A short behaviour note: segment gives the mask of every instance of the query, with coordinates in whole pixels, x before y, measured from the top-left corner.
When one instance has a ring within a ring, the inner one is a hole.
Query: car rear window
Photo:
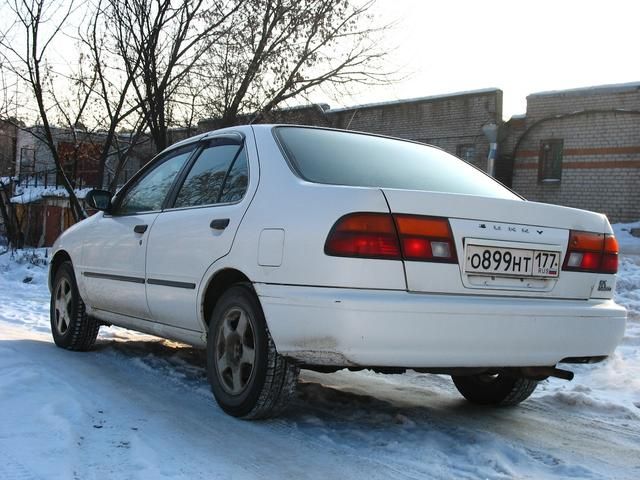
[[[369,187],[405,189],[466,194],[500,198],[517,199],[521,198],[501,184],[469,164],[437,148],[412,142],[351,132],[309,128],[284,126],[273,129],[294,169],[305,180],[317,183]]]

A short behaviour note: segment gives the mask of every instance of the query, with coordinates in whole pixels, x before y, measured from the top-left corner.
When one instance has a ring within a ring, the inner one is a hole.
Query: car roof
[[[252,125],[240,125],[236,126],[228,127],[220,129],[213,130],[190,137],[175,143],[166,148],[163,152],[169,151],[173,149],[188,145],[192,143],[196,143],[208,137],[215,136],[222,134],[229,133],[243,133],[251,129]]]
[[[416,143],[428,146],[440,150],[447,151],[438,146],[410,139],[370,132],[321,126],[298,124],[293,124],[271,123],[269,124],[249,124],[233,126],[209,131],[186,139],[173,144],[164,151],[169,151],[169,150],[194,143],[211,136],[215,136],[226,133],[238,133],[245,134],[252,129],[270,130],[276,127],[292,127],[305,128],[317,130],[346,132],[350,133],[390,139],[412,143]]]

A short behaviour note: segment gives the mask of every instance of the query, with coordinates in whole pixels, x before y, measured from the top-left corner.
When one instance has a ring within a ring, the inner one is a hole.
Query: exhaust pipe
[[[564,380],[571,381],[574,377],[574,373],[570,371],[561,369],[554,367],[525,367],[520,370],[525,377],[529,377],[535,379],[543,379],[548,377],[552,377],[559,378]]]

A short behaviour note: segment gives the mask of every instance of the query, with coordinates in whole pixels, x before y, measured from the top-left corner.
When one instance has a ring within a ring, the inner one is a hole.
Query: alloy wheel
[[[243,392],[247,387],[254,373],[256,360],[255,343],[255,334],[251,319],[246,311],[239,307],[231,307],[225,314],[223,320],[218,327],[216,347],[216,369],[222,387],[228,394],[236,396]]]
[[[63,335],[66,333],[69,328],[71,320],[72,300],[72,288],[70,282],[65,278],[61,278],[56,289],[55,295],[54,308],[55,312],[54,323],[58,334]]]

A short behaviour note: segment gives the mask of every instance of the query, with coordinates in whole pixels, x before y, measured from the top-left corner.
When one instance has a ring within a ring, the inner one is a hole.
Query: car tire
[[[236,285],[227,290],[217,302],[210,319],[207,346],[207,373],[213,394],[221,408],[230,415],[246,419],[261,419],[273,417],[281,413],[295,394],[299,369],[296,365],[286,358],[278,354],[268,329],[258,298],[249,285]]]
[[[475,404],[482,405],[489,405],[512,406],[518,404],[528,398],[533,392],[538,384],[537,380],[529,379],[500,373],[496,375],[485,374],[465,376],[452,376],[452,379],[459,392],[469,401]]]
[[[50,306],[50,321],[53,338],[56,345],[67,350],[84,351],[91,349],[95,342],[100,326],[100,322],[86,315],[86,308],[78,290],[74,272],[71,262],[64,262],[59,267],[54,278]]]

